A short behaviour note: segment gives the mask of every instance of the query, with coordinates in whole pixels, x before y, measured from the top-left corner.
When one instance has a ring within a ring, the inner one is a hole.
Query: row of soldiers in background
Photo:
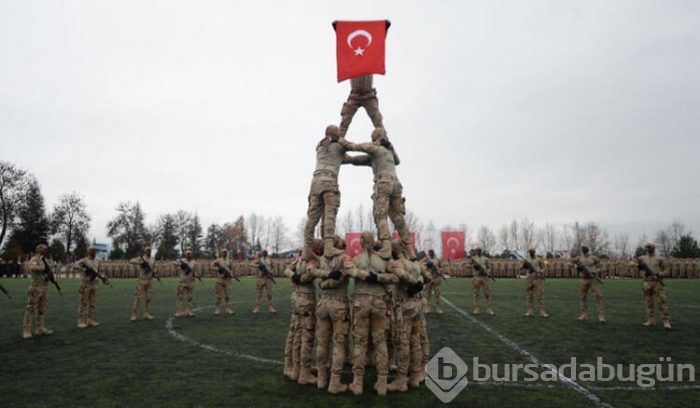
[[[391,260],[385,260],[379,253],[383,248],[382,240],[375,243],[372,233],[364,232],[361,236],[362,252],[350,262],[344,254],[345,242],[339,237],[334,237],[335,252],[330,256],[325,255],[325,241],[315,240],[311,246],[316,260],[299,259],[293,262],[286,271],[294,286],[290,327],[285,347],[284,375],[301,384],[312,384],[333,394],[350,390],[356,395],[362,394],[365,368],[368,364],[374,364],[377,371],[377,379],[373,389],[380,395],[385,395],[387,391],[406,391],[409,387],[418,387],[425,378],[424,367],[428,360],[429,344],[425,314],[428,304],[421,294],[425,285],[440,278],[431,272],[428,258],[418,261],[411,261],[410,253],[400,240],[393,240],[391,248]],[[350,385],[341,383],[341,371],[349,357],[352,366],[353,380]],[[395,366],[396,378],[387,385],[387,374]],[[314,343],[316,343],[316,376],[312,372]],[[354,279],[354,292],[350,295],[348,286],[350,278]]]
[[[23,321],[23,338],[31,339],[32,320],[36,320],[35,335],[51,335],[53,331],[45,327],[44,317],[48,306],[48,293],[49,283],[53,284],[61,295],[61,290],[53,272],[55,268],[50,265],[46,257],[47,246],[41,243],[36,250],[36,255],[29,260],[26,265],[31,274],[32,282],[28,290],[28,299]],[[79,289],[80,296],[77,327],[82,329],[99,325],[95,317],[100,281],[105,285],[112,285],[103,273],[103,263],[95,257],[96,251],[94,247],[88,247],[88,256],[74,263],[71,267],[79,272],[81,281]],[[160,281],[155,262],[150,256],[151,248],[146,247],[142,256],[134,258],[128,262],[140,269],[134,296],[130,321],[136,321],[141,301],[144,302],[143,319],[148,320],[155,319],[149,310],[153,295],[153,279]],[[185,316],[194,316],[192,309],[195,280],[201,281],[201,276],[197,275],[191,251],[187,251],[182,259],[168,262],[172,266],[178,268],[180,278],[176,293],[176,317]],[[222,250],[218,259],[210,264],[216,269],[216,283],[214,289],[216,297],[215,315],[220,315],[222,299],[227,314],[234,314],[231,304],[232,279],[239,280],[232,272],[232,264],[227,258],[227,250]],[[256,286],[256,306],[252,313],[259,313],[262,292],[267,291],[268,307],[271,313],[276,313],[272,300],[272,262],[264,250],[262,256],[250,265],[258,271],[258,280]]]
[[[669,276],[667,261],[663,258],[656,255],[654,243],[645,243],[645,254],[631,261],[627,261],[626,266],[635,270],[637,275],[643,277],[643,292],[646,303],[647,320],[642,325],[649,328],[656,324],[655,315],[655,300],[658,305],[664,329],[671,329],[667,298],[664,289],[664,278]],[[590,291],[594,294],[599,322],[606,322],[602,295],[601,264],[600,259],[590,254],[590,247],[585,243],[581,248],[581,255],[577,257],[567,261],[581,277],[580,292],[580,304],[581,312],[576,320],[583,321],[588,320],[588,295]],[[547,266],[544,259],[536,255],[535,248],[529,248],[527,257],[518,259],[518,268],[525,272],[526,284],[527,310],[523,316],[533,317],[534,302],[536,299],[541,317],[548,318],[549,314],[544,305],[544,282],[546,278],[545,273]],[[483,256],[481,248],[476,247],[475,256],[468,259],[470,265],[474,271],[472,284],[474,309],[473,314],[480,315],[480,294],[482,290],[487,304],[487,313],[491,316],[495,315],[492,306],[492,300],[489,280],[495,280],[492,271],[493,264],[490,259]]]

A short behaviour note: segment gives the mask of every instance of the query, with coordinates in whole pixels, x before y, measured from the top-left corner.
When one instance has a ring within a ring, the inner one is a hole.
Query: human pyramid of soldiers
[[[362,394],[365,367],[373,362],[378,372],[374,389],[378,395],[419,387],[426,377],[424,368],[428,361],[430,348],[425,315],[431,310],[428,300],[421,292],[435,293],[438,313],[442,313],[440,301],[441,262],[431,249],[423,259],[417,260],[405,219],[405,200],[396,170],[400,160],[384,128],[371,74],[351,78],[351,92],[341,111],[340,126],[330,125],[316,148],[316,165],[310,188],[302,254],[287,267],[285,273],[293,283],[291,323],[285,346],[284,375],[301,384],[312,384],[333,394],[350,390],[356,395]],[[370,232],[361,232],[361,253],[350,260],[346,255],[345,241],[335,233],[336,216],[340,203],[338,176],[342,164],[370,166],[374,175],[373,210],[377,238]],[[50,282],[61,291],[46,257],[48,246],[41,244],[26,265],[32,277],[23,324],[23,338],[32,339],[32,319],[36,321],[35,335],[49,335],[54,332],[45,327],[44,318],[48,304],[48,288]],[[658,303],[665,330],[671,328],[663,280],[668,274],[664,259],[656,255],[654,244],[646,243],[646,254],[629,263],[643,272],[647,314],[644,326],[655,326],[654,298]],[[95,247],[88,247],[88,256],[72,265],[81,275],[77,328],[85,329],[99,325],[95,317],[99,283],[110,285],[109,279],[101,273]],[[581,321],[588,318],[587,300],[589,291],[594,292],[599,322],[605,322],[600,279],[597,273],[601,263],[584,243],[580,255],[571,261],[582,275],[580,291]],[[128,261],[140,268],[130,320],[136,321],[142,298],[144,302],[143,319],[152,320],[150,308],[155,280],[159,280],[150,247],[145,247],[142,255]],[[543,304],[545,261],[530,247],[527,256],[520,259],[520,268],[526,271],[527,317],[532,317],[535,297],[542,317],[550,317]],[[192,317],[193,291],[198,279],[191,251],[186,251],[183,257],[169,264],[179,270],[175,317]],[[490,271],[490,262],[478,246],[469,261],[474,272],[472,284],[475,316],[481,313],[479,298],[483,289],[488,315],[494,316],[489,280],[494,279]],[[210,264],[216,269],[216,301],[214,314],[220,315],[222,302],[228,315],[234,314],[231,304],[232,280],[237,280],[226,250],[222,249],[217,259]],[[274,314],[272,261],[265,251],[248,265],[257,270],[255,314],[260,312],[262,293],[266,291],[268,310]],[[354,115],[361,106],[366,110],[374,126],[370,143],[352,143],[345,136]],[[352,384],[341,383],[341,372],[348,359],[352,366]],[[391,240],[387,217],[392,221],[399,238]],[[322,239],[314,239],[314,231],[321,221]],[[396,378],[388,384],[387,377],[390,369],[396,369]],[[352,297],[348,292],[350,278],[355,279]],[[315,368],[311,363],[316,342]],[[352,156],[347,152],[360,152],[364,154]]]

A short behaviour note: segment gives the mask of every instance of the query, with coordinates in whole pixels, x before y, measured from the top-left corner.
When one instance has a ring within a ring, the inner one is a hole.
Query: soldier
[[[636,264],[644,278],[643,291],[646,301],[647,319],[642,325],[646,327],[653,327],[656,323],[654,305],[654,298],[656,297],[663,322],[664,329],[669,330],[671,329],[667,300],[662,279],[668,276],[667,266],[664,259],[655,254],[655,246],[652,242],[647,242],[644,247],[647,254],[641,256],[631,263]]]
[[[526,280],[527,306],[527,310],[524,317],[533,317],[533,297],[536,296],[540,311],[540,316],[547,319],[549,316],[544,306],[543,293],[544,291],[543,286],[545,265],[542,257],[536,255],[536,251],[534,247],[530,247],[528,250],[528,257],[520,261],[520,268],[527,271]]]
[[[155,261],[151,256],[151,246],[145,246],[143,255],[130,260],[130,263],[138,265],[140,270],[137,285],[135,291],[130,321],[135,322],[137,319],[137,313],[140,303],[141,297],[145,297],[144,306],[143,318],[147,320],[151,320],[154,318],[150,313],[150,306],[153,295],[153,281],[155,274]]]
[[[176,293],[176,310],[175,317],[180,317],[184,315],[190,317],[194,317],[195,316],[192,309],[193,303],[193,293],[195,285],[195,263],[192,257],[192,251],[189,250],[185,252],[185,257],[172,262],[172,266],[178,266],[180,271],[179,274],[180,279]],[[185,301],[186,303],[186,312],[181,311],[183,310]]]
[[[354,165],[362,165],[371,166],[374,174],[373,213],[382,249],[375,254],[387,259],[391,256],[391,243],[387,215],[391,220],[398,232],[400,238],[409,253],[410,260],[416,257],[413,251],[411,239],[405,219],[405,199],[402,195],[403,188],[397,177],[396,167],[400,162],[398,155],[389,141],[386,132],[383,128],[375,128],[372,134],[372,143],[357,144],[341,139],[340,143],[352,151],[360,151],[368,154],[350,158],[349,161]]]
[[[272,262],[268,254],[267,250],[263,250],[260,258],[251,262],[251,265],[258,269],[258,279],[256,283],[256,305],[252,313],[257,314],[260,310],[261,299],[263,290],[266,292],[268,304],[268,309],[270,313],[276,313],[273,303],[272,272]]]
[[[36,247],[37,254],[32,257],[27,264],[32,280],[32,282],[28,289],[28,296],[26,308],[23,321],[23,339],[32,339],[31,328],[32,320],[36,311],[36,322],[35,335],[50,335],[54,332],[44,326],[44,318],[48,305],[48,282],[49,278],[46,274],[46,264],[45,258],[47,250],[47,245],[41,244]]]
[[[103,277],[99,274],[101,262],[95,256],[97,251],[93,245],[88,248],[88,256],[78,261],[73,267],[81,273],[81,282],[79,290],[80,295],[80,300],[78,312],[78,322],[77,327],[83,329],[89,327],[94,327],[100,325],[95,319],[95,312],[98,296],[99,282],[97,278],[103,279],[104,285],[109,283],[107,278]]]
[[[319,268],[315,270],[315,276],[320,279],[320,299],[318,303],[317,313],[316,336],[317,341],[316,360],[318,377],[317,386],[320,390],[327,388],[329,393],[336,394],[347,390],[347,385],[341,383],[341,373],[346,358],[347,338],[349,332],[350,318],[348,303],[348,288],[349,278],[343,268],[344,252],[331,257],[325,256],[321,257]],[[329,341],[332,337],[333,351],[331,366],[330,383],[328,378]],[[340,237],[336,236],[336,248],[343,252],[345,248],[345,242]]]
[[[233,265],[228,259],[228,253],[226,249],[222,249],[220,252],[220,257],[213,262],[213,266],[217,269],[216,276],[215,294],[216,298],[215,309],[214,314],[218,316],[221,312],[220,307],[222,298],[223,296],[225,302],[226,314],[230,315],[234,314],[231,304],[232,283],[233,275]]]
[[[480,305],[480,294],[482,287],[487,306],[487,313],[490,317],[495,315],[492,306],[491,293],[489,279],[490,279],[486,272],[478,270],[477,263],[487,270],[490,270],[490,263],[489,259],[482,255],[482,248],[477,246],[475,249],[475,256],[470,258],[470,261],[473,272],[472,288],[473,292],[473,301],[474,305],[473,314],[478,316],[481,312]]]
[[[298,380],[300,368],[300,363],[299,359],[300,355],[300,344],[295,344],[296,333],[301,329],[300,317],[294,312],[294,307],[296,300],[297,285],[292,282],[292,293],[290,298],[291,302],[290,325],[285,346],[285,353],[284,368],[283,372],[285,376],[294,381]],[[291,279],[294,274],[293,268],[296,263],[300,262],[301,258],[296,258],[284,271],[285,276]]]
[[[398,276],[399,280],[397,287],[397,300],[400,305],[397,309],[395,320],[397,325],[398,341],[398,359],[397,376],[394,381],[387,385],[387,391],[406,391],[409,384],[415,388],[419,386],[423,369],[422,362],[421,334],[422,314],[422,300],[420,294],[424,286],[421,268],[416,262],[409,261],[405,256],[406,251],[401,241],[395,240],[392,245],[392,260],[389,267],[390,271]]]
[[[340,201],[340,193],[338,183],[338,176],[341,164],[346,163],[348,158],[345,147],[338,143],[339,133],[338,127],[334,125],[326,127],[325,138],[320,141],[316,148],[316,166],[313,177],[308,198],[307,220],[304,231],[304,238],[303,259],[312,261],[313,257],[311,248],[314,230],[319,221],[323,216],[322,231],[324,242],[324,252],[330,256],[341,254],[334,246],[334,241],[336,217]]]
[[[376,90],[373,86],[373,74],[367,74],[350,79],[351,91],[346,102],[343,105],[341,112],[340,135],[344,137],[353,118],[359,107],[364,107],[375,128],[383,128],[383,119],[378,107],[378,100]]]
[[[604,323],[605,321],[604,308],[602,300],[601,285],[600,277],[598,275],[598,269],[600,266],[600,262],[598,258],[590,254],[590,248],[588,244],[583,244],[581,247],[581,255],[573,259],[572,262],[583,275],[581,279],[580,294],[580,303],[581,313],[576,320],[583,321],[588,320],[588,295],[589,289],[594,292],[599,322]]]
[[[430,313],[431,309],[431,298],[433,294],[435,295],[436,309],[438,314],[443,314],[443,310],[441,306],[441,289],[442,279],[440,275],[443,264],[442,260],[437,257],[433,249],[429,249],[424,261],[426,268],[425,272],[429,274],[429,282],[425,284],[424,292],[427,296],[427,312]],[[433,266],[432,268],[428,263],[429,261]]]
[[[363,381],[369,336],[373,343],[377,373],[377,379],[374,388],[380,396],[386,395],[388,364],[387,346],[385,334],[387,311],[387,306],[384,298],[386,293],[383,283],[394,283],[399,282],[397,276],[387,272],[387,262],[374,252],[374,238],[371,232],[362,232],[361,237],[361,244],[363,251],[351,262],[345,262],[345,273],[356,279],[353,304],[353,326],[352,333],[354,346],[353,351],[353,381],[349,388],[355,395],[361,395],[363,391]]]

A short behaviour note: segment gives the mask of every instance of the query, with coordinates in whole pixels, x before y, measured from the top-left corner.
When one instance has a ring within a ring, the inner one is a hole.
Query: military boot
[[[304,247],[302,250],[302,255],[301,253],[302,260],[307,261],[311,261],[316,259],[316,257],[309,245],[304,245]]]
[[[474,308],[472,312],[473,315],[479,315],[481,312],[481,310],[479,306],[478,306]]]
[[[407,376],[404,374],[399,374],[393,381],[386,386],[387,391],[396,391],[403,392],[407,391],[408,387],[407,381]]]
[[[131,322],[135,322],[137,319],[137,315],[135,310],[132,310],[131,317],[130,315],[130,320]]]
[[[532,317],[533,315],[533,308],[530,306],[528,306],[526,313],[525,312],[524,317]]]
[[[381,249],[377,251],[376,252],[377,255],[384,259],[389,259],[391,256],[391,240],[387,239],[383,239],[381,242]]]
[[[346,252],[342,250],[335,247],[334,243],[334,239],[335,238],[332,237],[328,238],[324,238],[324,250],[323,255],[327,258],[329,259],[334,257],[345,253]]]
[[[88,324],[86,320],[87,319],[81,318],[78,320],[77,327],[83,329],[84,329],[88,327]]]
[[[176,311],[174,316],[177,317],[181,317],[182,315],[180,304],[178,301],[176,304]]]
[[[214,315],[216,315],[217,316],[221,314],[220,306],[217,304],[215,308]]]
[[[268,307],[269,312],[274,314],[277,313],[277,312],[273,305],[271,304],[269,304]]]
[[[377,380],[374,386],[374,388],[379,396],[385,396],[387,391],[387,376],[385,375],[377,375]]]
[[[188,305],[186,315],[189,317],[195,317],[195,314],[194,314],[192,309],[192,305]]]
[[[425,370],[420,370],[422,371],[412,371],[408,380],[408,385],[412,388],[417,388],[419,387],[422,380],[422,375],[421,373]]]
[[[671,329],[671,325],[669,320],[663,320],[663,327],[665,330],[669,330]]]
[[[444,313],[444,312],[440,304],[439,303],[436,307],[437,313],[440,315]]]
[[[487,312],[488,315],[491,316],[495,316],[495,314],[494,310],[490,307],[488,307]]]
[[[331,374],[330,378],[330,382],[328,388],[328,392],[332,394],[335,394],[347,391],[348,387],[346,384],[341,384],[341,379],[339,374]]]
[[[231,315],[235,314],[235,313],[231,307],[230,306],[226,308],[226,314]]]
[[[23,333],[22,335],[23,339],[27,339],[27,340],[32,338],[31,329],[31,318],[32,317],[27,314],[25,314],[25,318],[23,324]],[[27,316],[29,316],[29,319],[27,319]]]
[[[316,376],[314,376],[311,372],[310,367],[306,367],[302,366],[303,367],[300,367],[299,375],[297,380],[299,384],[305,385],[308,384],[317,384],[318,380]]]
[[[321,390],[326,389],[328,386],[328,369],[325,367],[321,367],[317,369],[317,388]]]
[[[586,313],[584,312],[583,312],[575,319],[579,321],[584,321],[588,320],[588,317]]]
[[[293,364],[291,370],[289,378],[294,381],[297,381],[299,377],[300,372],[300,368],[298,364]]]
[[[545,318],[549,318],[550,316],[546,310],[544,309],[540,309],[540,317]]]
[[[44,324],[44,320],[43,316],[38,316],[37,319],[35,333],[37,335],[50,335],[54,333],[54,331],[49,329],[45,328]]]
[[[148,320],[153,320],[154,318],[155,317],[150,314],[150,310],[147,308],[148,309],[144,310],[143,317],[143,319]]]
[[[353,378],[353,382],[350,384],[348,388],[353,392],[353,394],[357,396],[362,395],[363,391],[363,376],[361,376],[355,375]]]
[[[600,323],[605,323],[606,321],[606,317],[605,319],[604,311],[603,313],[602,311],[598,313],[598,319]]]
[[[99,326],[99,323],[93,319],[88,319],[87,324],[91,327],[95,327]]]
[[[650,327],[655,326],[656,322],[655,319],[651,318],[648,318],[642,325],[645,327]]]
[[[260,311],[260,306],[261,305],[257,304],[256,305],[252,312],[254,314],[258,314]]]

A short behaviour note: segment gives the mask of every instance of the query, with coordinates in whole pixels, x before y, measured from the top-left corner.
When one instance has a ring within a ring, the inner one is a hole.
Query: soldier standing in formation
[[[130,321],[135,322],[137,319],[137,314],[141,298],[144,297],[144,305],[143,318],[150,321],[154,318],[150,313],[150,306],[153,295],[153,281],[155,274],[155,261],[151,256],[151,250],[150,246],[145,246],[143,255],[130,260],[131,264],[139,265],[139,275],[137,285],[135,291]]]
[[[48,304],[48,282],[49,278],[46,274],[47,261],[45,259],[47,248],[45,244],[39,244],[36,249],[37,253],[32,257],[28,263],[28,268],[32,278],[32,282],[28,290],[28,296],[26,308],[23,321],[23,339],[32,339],[31,329],[32,320],[36,312],[36,322],[35,335],[50,335],[54,331],[47,329],[44,325],[44,316],[47,310]]]
[[[543,286],[545,265],[542,257],[536,255],[536,251],[533,246],[528,249],[528,255],[526,259],[521,260],[521,269],[525,269],[527,274],[526,279],[527,310],[524,316],[529,317],[533,317],[533,299],[536,295],[538,304],[540,311],[540,316],[545,318],[549,317],[544,305],[544,290]]]
[[[489,278],[486,271],[478,270],[477,263],[487,270],[490,268],[490,262],[488,258],[482,255],[482,247],[475,247],[475,256],[470,259],[473,275],[472,284],[474,308],[472,314],[477,315],[481,314],[480,302],[480,294],[482,287],[487,306],[487,314],[491,316],[495,315],[492,306],[491,292]]]
[[[443,264],[442,260],[437,257],[433,249],[430,249],[425,259],[425,264],[427,268],[427,272],[430,277],[430,281],[425,284],[424,292],[426,293],[427,313],[430,313],[431,309],[431,296],[435,296],[436,309],[438,314],[444,314],[441,305],[441,289],[442,279],[440,275]],[[432,263],[432,267],[427,263]]]
[[[655,254],[655,245],[649,241],[645,246],[646,254],[639,257],[635,263],[634,260],[631,264],[638,267],[643,276],[643,291],[646,302],[647,319],[642,325],[646,327],[651,327],[656,324],[654,302],[654,298],[656,298],[663,323],[664,329],[669,330],[671,329],[667,298],[664,289],[663,277],[668,276],[667,266],[664,259]]]
[[[80,295],[80,301],[78,311],[78,322],[77,327],[81,328],[94,327],[100,325],[95,319],[95,312],[98,296],[99,282],[97,278],[103,279],[99,274],[101,262],[96,257],[96,250],[94,246],[88,247],[88,256],[78,261],[74,266],[81,273],[81,282],[79,290]],[[104,278],[104,283],[107,284],[108,280]]]
[[[192,257],[192,251],[187,250],[185,254],[185,257],[173,262],[172,264],[179,267],[180,273],[180,279],[176,293],[176,310],[175,317],[180,317],[184,315],[191,317],[195,316],[192,309],[193,305],[193,293],[195,285],[195,263]],[[182,309],[186,309],[184,313]]]
[[[251,266],[258,270],[258,279],[256,283],[256,304],[252,313],[257,314],[260,310],[261,299],[263,290],[266,292],[268,304],[268,309],[270,313],[276,313],[273,303],[272,272],[272,261],[268,255],[267,251],[263,249],[261,256],[258,260],[251,262]]]
[[[601,283],[598,273],[600,266],[600,262],[598,258],[590,254],[590,248],[586,243],[581,246],[581,255],[573,259],[573,263],[583,274],[581,281],[580,292],[580,303],[581,313],[576,320],[583,321],[588,320],[588,295],[589,289],[594,292],[599,322],[605,323],[604,307],[602,302]]]
[[[215,309],[214,314],[218,316],[221,312],[220,306],[223,297],[225,302],[226,314],[230,315],[234,314],[231,303],[233,271],[232,264],[228,259],[228,253],[226,249],[222,249],[220,252],[220,257],[215,260],[212,265],[217,269],[216,276],[215,294],[216,298]]]

